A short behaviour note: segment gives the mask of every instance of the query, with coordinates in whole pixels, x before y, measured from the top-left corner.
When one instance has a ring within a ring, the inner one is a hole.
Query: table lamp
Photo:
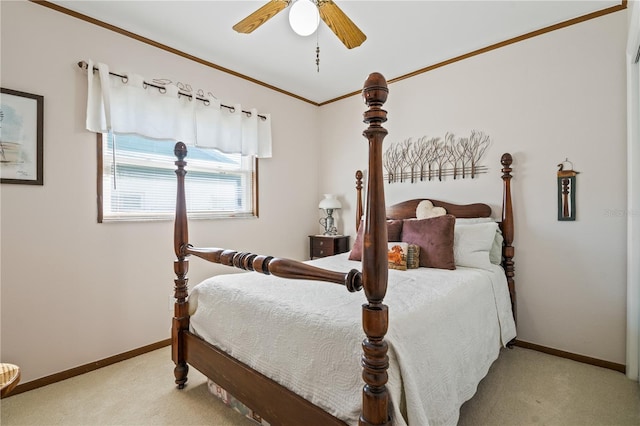
[[[324,194],[324,197],[319,204],[319,209],[324,209],[327,216],[323,218],[318,222],[324,227],[324,231],[323,235],[337,235],[337,230],[334,219],[332,215],[334,210],[341,208],[341,204],[334,194]]]

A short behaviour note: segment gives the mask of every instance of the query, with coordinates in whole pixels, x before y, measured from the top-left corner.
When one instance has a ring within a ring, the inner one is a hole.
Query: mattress
[[[364,337],[361,324],[362,304],[367,302],[363,292],[349,293],[342,285],[305,280],[287,280],[250,272],[212,277],[195,286],[189,298],[192,332],[349,424],[357,424],[361,406],[361,343]],[[389,329],[386,336],[390,361],[388,386],[396,425],[456,425],[460,406],[474,394],[480,381],[498,355],[501,347],[516,336],[505,274],[500,266],[492,265],[489,270],[459,267],[455,270],[421,268],[404,271],[389,269],[389,283],[385,302],[389,307]],[[307,262],[316,266],[343,272],[362,267],[360,262],[350,261],[347,253]]]

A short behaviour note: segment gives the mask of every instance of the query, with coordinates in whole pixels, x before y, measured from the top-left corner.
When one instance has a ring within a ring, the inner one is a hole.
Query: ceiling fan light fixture
[[[313,34],[319,26],[320,18],[318,9],[314,2],[310,0],[298,0],[290,6],[289,19],[290,25],[295,33],[301,36],[307,36]]]

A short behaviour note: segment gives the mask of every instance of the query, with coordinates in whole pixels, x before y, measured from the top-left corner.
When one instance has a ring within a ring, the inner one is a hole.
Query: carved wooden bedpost
[[[362,182],[363,174],[361,170],[357,170],[355,175],[356,179],[356,190],[357,194],[356,209],[356,233],[359,228],[363,212],[362,197]]]
[[[188,366],[185,360],[183,330],[188,330],[189,326],[188,305],[187,301],[188,291],[188,279],[186,275],[188,271],[188,262],[185,251],[188,241],[188,230],[186,204],[185,189],[186,162],[184,160],[187,154],[187,149],[185,143],[179,142],[175,145],[174,152],[178,160],[174,163],[177,167],[175,172],[177,176],[177,188],[176,211],[174,230],[174,250],[177,258],[174,262],[174,271],[177,277],[174,281],[175,285],[174,290],[175,303],[174,308],[174,316],[172,322],[172,359],[176,365],[174,370],[175,382],[180,390],[184,387],[187,380]]]
[[[364,120],[369,126],[362,134],[369,140],[369,167],[362,263],[363,284],[368,303],[363,305],[362,321],[366,338],[363,342],[362,375],[364,380],[362,413],[359,419],[359,425],[386,425],[390,423],[389,408],[389,396],[386,386],[388,378],[387,370],[389,365],[387,352],[388,346],[384,338],[388,328],[388,307],[382,303],[386,293],[388,276],[386,212],[383,182],[382,157],[382,146],[387,130],[380,125],[386,121],[387,112],[381,108],[387,98],[388,90],[385,78],[380,73],[372,73],[366,81],[363,90],[363,98],[370,109],[364,113]]]
[[[501,225],[504,239],[503,252],[503,266],[506,273],[509,291],[511,299],[514,320],[517,320],[516,309],[516,297],[514,277],[514,264],[513,260],[514,254],[514,248],[512,245],[514,237],[514,225],[510,183],[512,177],[511,172],[512,157],[508,152],[501,156],[503,187],[503,196],[502,223]]]

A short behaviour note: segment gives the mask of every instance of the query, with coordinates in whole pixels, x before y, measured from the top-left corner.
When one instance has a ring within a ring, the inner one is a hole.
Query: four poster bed
[[[176,144],[178,188],[175,228],[175,313],[172,326],[172,358],[176,365],[174,372],[178,388],[185,387],[189,364],[273,425],[313,425],[456,424],[460,405],[473,396],[478,384],[502,348],[515,338],[513,260],[513,216],[510,191],[511,155],[502,156],[504,197],[500,227],[490,219],[492,209],[486,204],[458,205],[431,200],[433,205],[446,208],[446,216],[415,220],[420,199],[411,200],[385,208],[382,165],[382,146],[386,113],[382,108],[388,92],[384,77],[376,72],[366,80],[362,94],[369,109],[363,114],[368,127],[363,133],[369,142],[369,177],[364,220],[362,224],[361,182],[358,178],[357,235],[353,251],[305,263],[301,262],[215,248],[195,248],[189,244],[184,186],[186,145]],[[202,282],[188,295],[187,276],[189,255],[253,272],[217,276]],[[420,250],[420,269],[389,270],[388,242],[405,238]],[[456,264],[442,267],[428,262],[454,262],[427,246],[411,239],[440,225],[449,231],[445,239],[452,247],[456,238]],[[463,238],[473,246],[478,244],[480,233],[495,243],[500,235],[499,265],[489,262],[488,254],[481,259],[459,247]],[[363,288],[366,299],[357,292]]]

